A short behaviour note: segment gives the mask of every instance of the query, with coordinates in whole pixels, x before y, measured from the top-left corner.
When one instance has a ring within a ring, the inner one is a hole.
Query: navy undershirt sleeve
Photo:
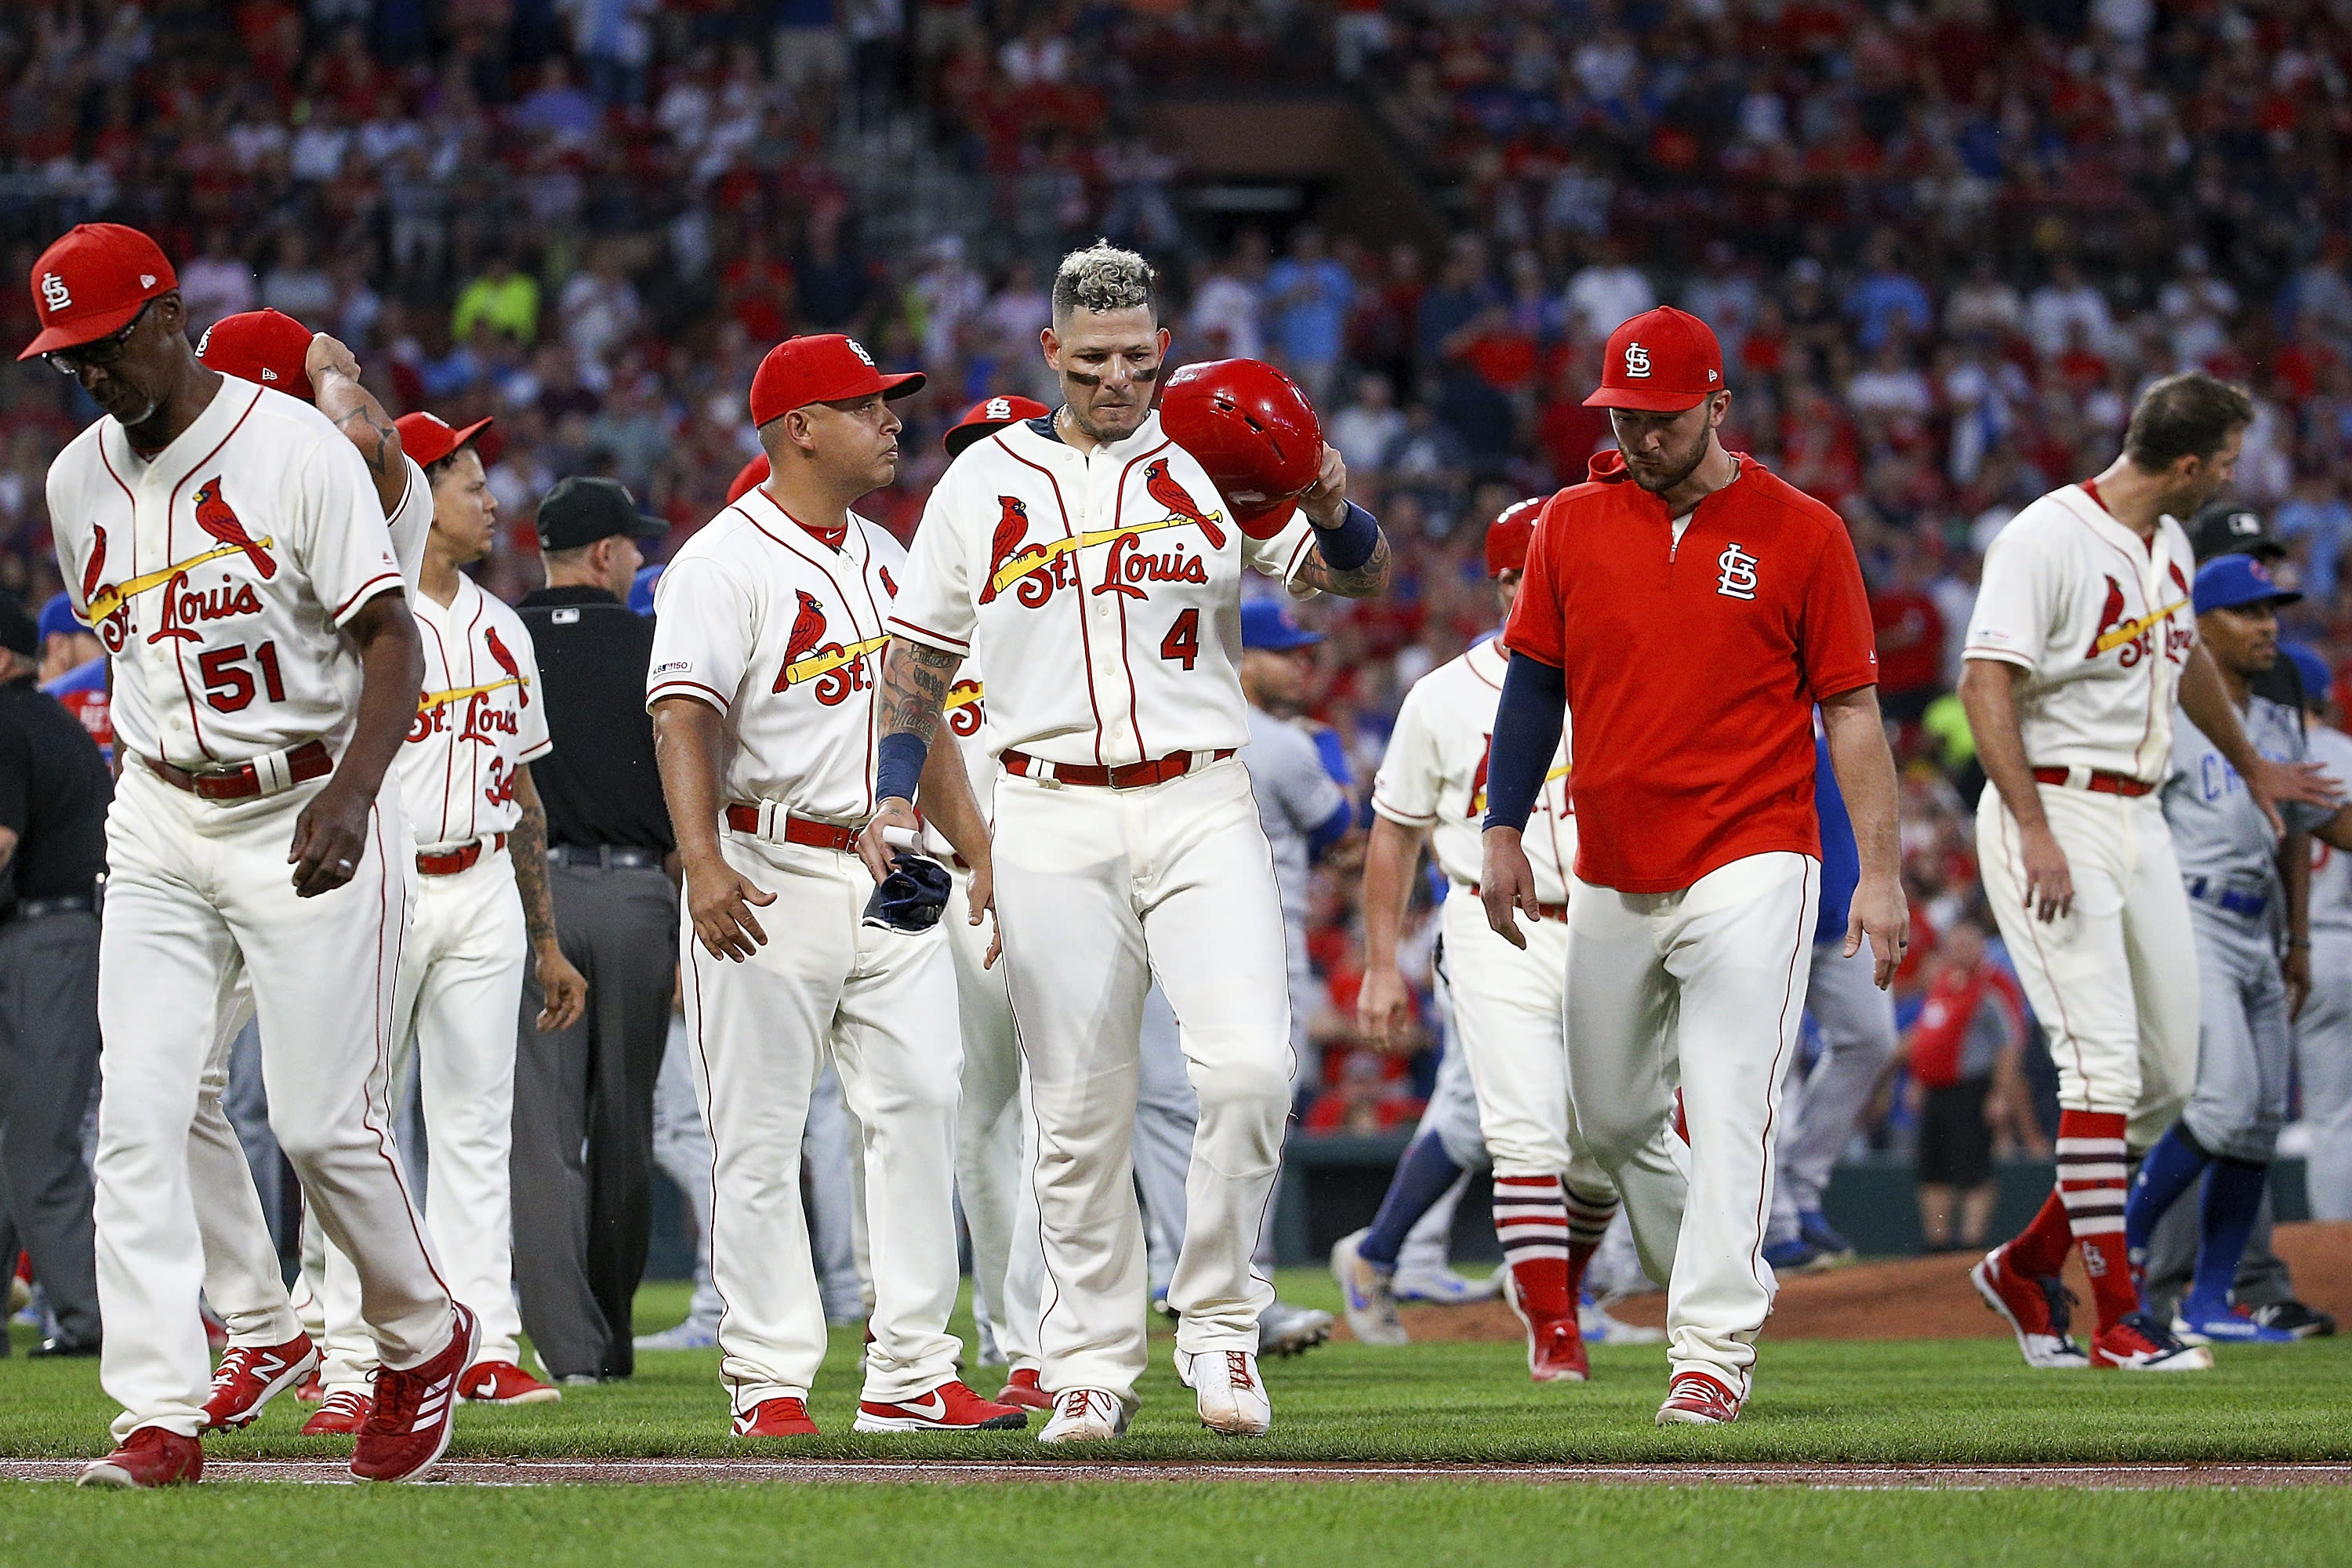
[[[1487,808],[1482,827],[1504,826],[1524,830],[1560,740],[1567,710],[1563,670],[1515,652],[1509,659],[1492,737],[1486,782]]]

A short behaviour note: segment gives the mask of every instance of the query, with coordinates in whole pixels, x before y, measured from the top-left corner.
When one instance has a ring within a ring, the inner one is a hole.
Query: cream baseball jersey
[[[421,849],[457,847],[514,828],[521,811],[515,799],[516,770],[552,750],[530,636],[517,613],[461,574],[457,594],[446,608],[420,593],[411,600],[424,648],[425,676],[418,710],[398,760],[403,795],[413,836]]]
[[[147,460],[132,450],[119,422],[101,417],[69,444],[49,468],[47,493],[54,536],[69,594],[114,659],[117,742],[132,752],[194,769],[242,761],[319,738],[338,748],[350,727],[362,679],[359,653],[339,631],[373,597],[404,589],[379,499],[356,448],[310,405],[226,376],[210,405],[168,447]]]
[[[2170,765],[2175,691],[2197,635],[2190,586],[2196,570],[2193,552],[2180,526],[2167,516],[2149,543],[2115,520],[2084,486],[2069,485],[2038,499],[2005,525],[1988,551],[1964,656],[2019,665],[2030,672],[2017,691],[2020,725],[2028,761],[2037,767],[2084,767],[2161,784]]]
[[[982,820],[991,818],[995,748],[988,736],[985,696],[976,661],[967,659],[959,669],[958,678],[943,702],[942,725],[955,742],[968,774]],[[924,851],[942,859],[956,853],[943,833],[926,820],[923,836]]]
[[[1481,874],[1486,772],[1507,658],[1498,639],[1488,639],[1424,675],[1408,690],[1374,784],[1372,809],[1403,826],[1431,828],[1432,853],[1447,879],[1461,889],[1475,888]],[[1557,904],[1567,900],[1566,869],[1574,865],[1577,828],[1569,790],[1571,737],[1566,728],[1522,839],[1539,902]]]
[[[401,501],[385,521],[399,570],[413,603],[419,597],[416,591],[425,547],[433,518],[434,507],[431,486],[419,465],[404,455],[403,460],[406,472],[406,486]]]
[[[929,500],[889,628],[895,635],[987,664],[991,754],[1011,747],[1058,764],[1121,766],[1181,752],[1242,748],[1250,737],[1238,679],[1240,580],[1244,564],[1287,583],[1313,549],[1313,530],[1301,514],[1265,541],[1244,534],[1199,463],[1162,436],[1156,413],[1132,437],[1083,454],[1055,437],[1049,419],[1012,425],[972,445],[948,468]]]
[[[796,815],[852,826],[870,816],[884,621],[907,564],[903,549],[880,528],[853,514],[838,546],[831,545],[787,515],[761,489],[753,489],[686,542],[659,580],[647,704],[681,695],[709,702],[726,717],[725,784],[729,801],[774,801]]]

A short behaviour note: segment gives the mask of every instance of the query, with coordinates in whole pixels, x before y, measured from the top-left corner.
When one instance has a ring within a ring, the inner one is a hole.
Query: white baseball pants
[[[769,940],[748,963],[714,959],[694,937],[690,914],[681,914],[685,1011],[700,1099],[714,1152],[710,1231],[714,1283],[725,1306],[719,1328],[722,1378],[739,1415],[772,1397],[805,1397],[826,1351],[825,1323],[801,1193],[803,1137],[811,1097],[829,1052],[859,1135],[875,1301],[862,1397],[890,1404],[917,1399],[954,1376],[960,1342],[946,1331],[961,1282],[953,1206],[955,1130],[961,1065],[954,972],[943,931],[908,934],[861,923],[875,884],[855,855],[761,839],[722,829],[719,844],[730,864],[776,900],[755,913]]]
[[[2197,944],[2169,831],[2156,794],[2131,798],[2043,784],[2039,793],[2053,835],[2068,858],[2074,887],[2072,911],[2046,923],[2026,909],[2017,824],[1992,788],[1979,800],[1978,846],[1985,894],[2035,1014],[2047,1034],[2063,1109],[2126,1114],[2130,1148],[2147,1149],[2176,1121],[2193,1089],[2197,1071],[2200,993]]]
[[[395,991],[394,1085],[404,1083],[413,1055],[426,1138],[425,1221],[449,1287],[481,1320],[478,1362],[518,1362],[520,1322],[513,1291],[510,1162],[518,1017],[529,948],[523,911],[508,852],[487,852],[469,868],[451,875],[418,878],[418,895]],[[349,1258],[330,1241],[320,1291],[327,1322],[321,1382],[329,1393],[372,1387],[377,1362],[359,1312],[359,1280]]]
[[[1098,1387],[1129,1402],[1147,1360],[1145,1247],[1131,1173],[1143,995],[1155,979],[1173,1009],[1200,1113],[1186,1190],[1186,1234],[1169,1296],[1181,1314],[1177,1346],[1187,1352],[1256,1350],[1256,1320],[1274,1294],[1250,1263],[1276,1173],[1289,1107],[1290,1058],[1286,943],[1272,862],[1244,766],[1228,759],[1158,785],[1134,790],[1063,786],[1001,774],[994,790],[996,901],[1003,930],[1010,991],[1030,1080],[1040,1152],[1034,1174],[1047,1277],[1039,1335],[1045,1388]]]
[[[2323,927],[2314,932],[2312,957],[2313,990],[2294,1025],[2296,1068],[2302,1090],[2302,1117],[2310,1136],[2305,1181],[2312,1217],[2323,1220],[2352,1219],[2352,932]]]
[[[1790,1085],[1797,1095],[1795,1108],[1784,1114],[1769,1239],[1777,1241],[1799,1235],[1801,1213],[1820,1209],[1822,1194],[1885,1065],[1896,1047],[1894,997],[1874,984],[1874,958],[1866,940],[1851,958],[1843,953],[1842,937],[1812,944],[1807,1005],[1820,1031],[1820,1052],[1810,1071],[1798,1076],[1792,1064]]]
[[[223,974],[225,993],[213,1047],[199,1081],[199,1099],[188,1146],[192,1194],[204,1250],[205,1300],[224,1324],[233,1346],[265,1347],[284,1343],[302,1329],[284,1282],[278,1255],[243,1145],[224,1105],[234,1046],[255,1013],[249,984],[244,984],[242,958]]]
[[[721,1308],[711,1282],[709,1238],[709,1178],[711,1150],[694,1089],[691,1045],[680,1013],[671,1018],[663,1062],[656,1079],[653,1106],[653,1151],[656,1166],[676,1185],[688,1203],[695,1230],[696,1258],[693,1292],[686,1321],[714,1329]]]
[[[100,1007],[104,1049],[96,1178],[97,1271],[107,1328],[100,1382],[124,1409],[112,1426],[118,1439],[147,1424],[194,1436],[209,1394],[210,1363],[197,1307],[205,1265],[189,1158],[203,1077],[214,1056],[228,981],[240,959],[253,980],[273,1131],[329,1234],[360,1262],[363,1312],[384,1365],[412,1367],[444,1348],[453,1327],[452,1302],[396,1160],[387,1102],[394,983],[415,878],[395,780],[387,779],[370,821],[370,836],[352,882],[315,899],[297,899],[286,857],[297,815],[324,784],[314,783],[252,802],[215,803],[171,788],[136,762],[124,770],[108,821],[110,875],[101,952]]]
[[[971,1237],[976,1318],[987,1324],[999,1354],[1012,1369],[1037,1369],[1036,1324],[1043,1272],[1034,1188],[1027,1176],[1034,1162],[1034,1137],[1025,1112],[1020,1050],[1001,959],[995,968],[983,968],[993,922],[972,926],[967,920],[971,874],[956,872],[957,893],[942,917],[953,962],[963,1053],[957,1163],[959,1194]]]
[[[1616,1175],[1645,1272],[1668,1285],[1668,1354],[1674,1373],[1709,1372],[1743,1394],[1777,1284],[1760,1252],[1771,1198],[1780,1090],[1801,1026],[1819,889],[1819,862],[1796,852],[1769,852],[1735,860],[1676,892],[1630,895],[1575,879],[1570,898],[1567,1014],[1570,1068],[1578,1124],[1595,1158]],[[1661,1139],[1678,1085],[1690,1136],[1685,1152]],[[1685,1156],[1685,1176],[1667,1152]]]

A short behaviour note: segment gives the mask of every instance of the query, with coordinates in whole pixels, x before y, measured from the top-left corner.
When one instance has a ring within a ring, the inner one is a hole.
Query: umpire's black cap
[[[2246,554],[2266,563],[2285,557],[2288,549],[2268,534],[2263,515],[2240,502],[2216,500],[2201,509],[2187,522],[2186,531],[2199,564],[2217,555],[2234,553]]]
[[[573,476],[557,482],[541,501],[536,517],[539,543],[542,552],[583,548],[609,537],[625,536],[643,542],[660,539],[669,531],[665,520],[642,514],[631,491],[617,480],[603,477]]]

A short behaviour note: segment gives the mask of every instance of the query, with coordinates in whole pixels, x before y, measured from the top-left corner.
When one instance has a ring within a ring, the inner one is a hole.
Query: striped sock
[[[2009,1244],[2006,1266],[2010,1272],[2023,1279],[2059,1275],[2074,1241],[2064,1204],[2056,1184],[2029,1226]]]
[[[1563,1182],[1561,1185],[1567,1215],[1569,1234],[1568,1262],[1568,1294],[1571,1303],[1580,1299],[1583,1273],[1617,1214],[1621,1202],[1613,1190],[1598,1196]]]
[[[2100,1331],[2105,1330],[2140,1308],[2128,1265],[2125,1218],[2129,1174],[2124,1114],[2063,1110],[2056,1144],[2058,1191],[2093,1289]]]
[[[1520,1310],[1532,1321],[1546,1321],[1570,1315],[1575,1305],[1570,1289],[1570,1224],[1559,1178],[1549,1176],[1497,1176],[1494,1182],[1492,1206],[1494,1220]]]

